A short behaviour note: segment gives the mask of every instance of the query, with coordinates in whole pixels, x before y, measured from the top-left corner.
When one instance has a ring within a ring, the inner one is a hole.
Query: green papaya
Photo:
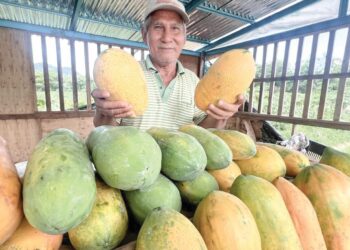
[[[96,189],[95,178],[92,164],[89,159],[88,151],[83,140],[73,132],[67,129],[58,129],[51,132],[39,142],[30,156],[24,176],[23,189],[23,205],[25,216],[30,224],[41,231],[50,234],[61,234],[65,233],[82,222],[90,213],[94,203],[96,194]]]

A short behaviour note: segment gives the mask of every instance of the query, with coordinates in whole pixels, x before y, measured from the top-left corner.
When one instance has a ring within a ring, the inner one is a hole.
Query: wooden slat
[[[58,80],[59,98],[60,106],[60,110],[63,111],[65,110],[64,97],[63,79],[62,72],[61,53],[60,39],[57,36],[55,39],[56,44],[56,48],[57,66]]]
[[[242,119],[263,120],[269,121],[284,122],[292,124],[299,124],[303,125],[312,126],[322,127],[335,129],[350,130],[350,123],[348,122],[343,122],[324,120],[312,119],[308,118],[308,119],[294,117],[282,116],[271,115],[254,113],[239,112],[234,115]]]
[[[272,80],[270,82],[270,88],[269,92],[268,105],[267,114],[272,114],[273,99],[274,93],[275,82],[276,81]],[[271,79],[273,79],[275,77],[276,69],[277,53],[278,51],[278,45],[276,41],[274,44],[273,58],[272,60],[271,75]]]
[[[292,81],[299,80],[297,81],[307,80],[314,79],[312,80],[323,79],[329,79],[346,78],[350,77],[350,72],[347,72],[343,73],[339,73],[319,74],[304,75],[294,76],[276,77],[272,78],[270,77],[262,78],[256,78],[252,81],[257,82],[258,82],[265,81],[263,82],[280,81],[284,81],[282,80],[288,81]]]
[[[324,78],[322,82],[322,85],[320,97],[317,119],[323,119],[323,117],[325,106],[327,95],[329,80],[328,78]],[[324,74],[327,75],[329,74],[330,70],[333,52],[334,46],[335,30],[333,30],[329,32],[329,39],[327,51],[326,60],[324,71]]]
[[[283,65],[282,74],[282,78],[286,76],[289,56],[290,40],[287,40],[285,46],[284,60]],[[282,113],[284,102],[285,87],[285,83],[284,79],[281,83],[280,90],[279,101],[278,110],[277,114],[281,117]]]
[[[41,37],[42,55],[43,65],[44,83],[45,91],[46,109],[47,111],[51,111],[51,100],[50,89],[49,76],[47,58],[47,50],[46,41],[46,37],[42,35]]]
[[[142,48],[141,53],[141,60],[145,60],[145,52]]]
[[[101,52],[101,44],[99,43],[97,43],[97,54],[98,56]]]
[[[263,102],[264,98],[264,82],[261,82],[260,85],[259,96],[258,109],[258,113],[261,113],[262,111]],[[264,45],[263,48],[262,63],[261,74],[261,78],[263,78],[265,74],[266,64],[266,63],[267,45]]]
[[[298,91],[299,87],[299,81],[294,79],[293,84],[290,109],[289,115],[290,117],[294,117],[295,113],[295,109],[297,98]],[[294,73],[295,76],[298,76],[300,73],[300,69],[302,53],[303,49],[304,37],[300,37],[298,41],[298,46],[296,62]]]
[[[75,44],[74,40],[69,40],[70,44],[71,63],[72,81],[73,99],[73,108],[76,112],[78,109],[78,93],[77,80],[76,69],[75,50]]]
[[[91,101],[91,82],[90,77],[89,60],[89,55],[88,44],[85,40],[84,45],[84,49],[85,67],[85,74],[86,88],[87,106],[87,110],[92,110]]]
[[[27,119],[45,119],[43,118],[50,119],[71,118],[78,117],[89,117],[94,116],[95,112],[96,111],[89,110],[91,111],[87,111],[83,110],[85,111],[67,111],[63,112],[59,111],[45,112],[39,112],[28,114],[0,114],[0,120],[6,120]]]
[[[334,121],[339,121],[341,117],[341,115],[343,104],[345,89],[346,78],[340,78],[338,88],[336,100],[335,110],[333,118]],[[347,33],[347,39],[342,63],[341,72],[343,73],[348,71],[349,62],[350,54],[350,28],[348,28]]]
[[[253,102],[254,98],[253,98],[255,85],[254,82],[250,85],[249,96],[249,101],[248,108],[248,112],[252,112],[253,110],[253,104],[254,106]],[[257,47],[254,47],[253,53],[253,57],[256,62],[257,51]]]
[[[308,116],[310,104],[311,97],[312,93],[313,79],[309,77],[308,77],[306,85],[305,97],[304,102],[302,118],[307,118]],[[315,34],[313,37],[310,59],[309,64],[308,74],[309,76],[313,74],[315,65],[316,54],[317,50],[318,42],[318,34]]]

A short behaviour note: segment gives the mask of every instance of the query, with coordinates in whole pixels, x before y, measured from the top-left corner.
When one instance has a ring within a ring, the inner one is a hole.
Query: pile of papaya
[[[326,148],[319,163],[311,162],[303,153],[277,145],[254,141],[247,135],[238,131],[221,129],[206,129],[189,123],[176,130],[154,127],[146,131],[130,127],[101,126],[92,130],[87,138],[82,138],[73,131],[66,129],[57,129],[47,134],[36,146],[29,158],[23,179],[19,178],[5,140],[0,137],[0,249],[59,249],[65,244],[66,249],[115,249],[129,242],[133,242],[128,249],[211,249],[215,250],[230,249],[346,249],[350,244],[350,181],[349,177],[350,155],[332,148]]]

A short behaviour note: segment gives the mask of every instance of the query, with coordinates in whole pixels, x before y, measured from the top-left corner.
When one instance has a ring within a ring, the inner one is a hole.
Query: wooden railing
[[[271,41],[247,47],[254,55],[257,65],[257,74],[247,94],[248,106],[237,115],[244,118],[257,119],[332,128],[350,130],[350,70],[349,66],[350,52],[350,29],[349,25],[307,33],[301,35],[288,37],[287,39]]]

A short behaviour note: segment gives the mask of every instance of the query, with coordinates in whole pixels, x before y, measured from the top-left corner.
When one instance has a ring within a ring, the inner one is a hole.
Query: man
[[[186,13],[184,6],[177,0],[154,0],[148,2],[148,6],[146,10],[144,24],[142,28],[142,35],[144,42],[149,46],[149,54],[145,61],[141,63],[147,82],[149,103],[146,111],[142,116],[134,117],[133,109],[129,104],[123,101],[110,101],[104,100],[110,95],[107,91],[96,89],[92,93],[96,106],[96,110],[94,121],[94,126],[107,125],[128,125],[137,127],[145,130],[151,127],[165,127],[175,129],[182,125],[193,122],[205,128],[224,128],[228,119],[235,113],[243,102],[244,98],[240,95],[237,102],[233,104],[227,103],[220,100],[217,105],[210,104],[205,113],[196,108],[194,101],[194,92],[198,79],[195,74],[182,66],[178,59],[186,41],[186,25],[189,21],[189,17]]]

